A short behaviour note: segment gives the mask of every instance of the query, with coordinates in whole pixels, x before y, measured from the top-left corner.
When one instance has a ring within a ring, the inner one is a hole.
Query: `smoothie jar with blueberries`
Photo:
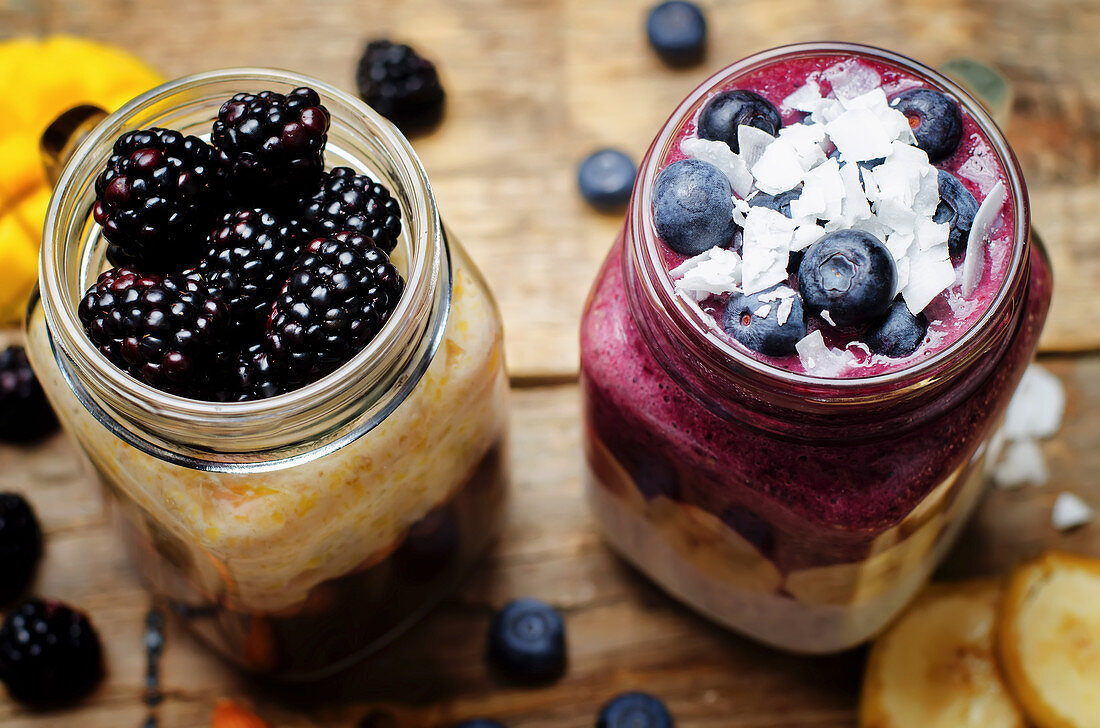
[[[954,541],[982,493],[985,468],[995,456],[990,442],[1037,343],[1051,295],[1051,269],[1030,229],[1028,199],[1018,164],[990,116],[955,83],[918,63],[882,49],[839,43],[813,43],[770,50],[738,62],[704,82],[673,112],[644,159],[624,227],[593,287],[580,328],[589,500],[610,545],[665,589],[708,617],[764,643],[797,652],[822,653],[846,649],[871,637],[907,604]]]
[[[225,70],[184,78],[140,96],[94,128],[75,150],[63,170],[49,211],[42,250],[40,288],[27,322],[28,353],[53,406],[109,493],[134,561],[153,592],[219,654],[251,671],[284,679],[318,678],[370,653],[416,620],[456,584],[498,531],[505,493],[504,446],[507,392],[499,315],[485,283],[467,255],[442,225],[425,171],[404,136],[361,102],[323,83],[273,70]]]

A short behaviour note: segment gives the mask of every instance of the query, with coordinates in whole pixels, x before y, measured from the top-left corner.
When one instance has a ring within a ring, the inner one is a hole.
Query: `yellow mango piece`
[[[27,300],[36,280],[38,264],[38,238],[30,236],[15,214],[7,214],[0,218],[0,321],[11,324],[17,323],[23,319]]]
[[[38,148],[38,139],[30,134],[19,133],[0,138],[0,209],[5,209],[13,205],[20,199],[29,195],[37,189],[46,185],[47,181]]]

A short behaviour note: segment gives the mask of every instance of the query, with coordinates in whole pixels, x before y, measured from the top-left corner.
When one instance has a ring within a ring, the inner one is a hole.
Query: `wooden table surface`
[[[515,728],[585,728],[604,699],[626,689],[647,689],[667,699],[682,728],[853,727],[862,652],[809,660],[771,652],[705,623],[636,575],[603,547],[582,502],[576,329],[584,296],[621,220],[589,211],[575,193],[575,165],[590,149],[611,144],[640,157],[671,108],[709,73],[749,53],[782,43],[828,38],[881,44],[936,65],[952,57],[971,56],[999,68],[1012,81],[1015,98],[1006,130],[1028,177],[1035,222],[1051,250],[1058,283],[1044,342],[1045,362],[1068,385],[1070,403],[1063,431],[1043,446],[1053,475],[1046,487],[992,492],[942,571],[949,576],[1001,573],[1016,560],[1053,545],[1100,555],[1100,524],[1059,535],[1048,522],[1056,493],[1069,489],[1100,506],[1100,294],[1100,59],[1100,3],[1090,0],[774,0],[704,1],[711,27],[709,59],[700,67],[678,72],[665,69],[646,48],[642,26],[647,1],[585,0],[277,0],[235,3],[200,0],[0,0],[0,34],[70,32],[118,43],[174,76],[226,65],[266,65],[295,69],[350,89],[363,40],[384,34],[411,42],[439,63],[449,95],[447,117],[437,133],[415,140],[446,218],[488,276],[504,312],[513,395],[514,501],[506,534],[463,591],[371,663],[324,687],[290,691],[249,684],[201,650],[170,623],[163,675],[166,698],[158,713],[163,728],[207,727],[214,701],[229,694],[253,705],[277,726],[353,726],[373,710],[384,710],[402,728],[445,726],[462,717],[489,713]],[[0,447],[0,487],[29,493],[47,529],[47,556],[35,589],[89,609],[105,640],[111,673],[107,683],[80,708],[60,713],[33,713],[0,698],[0,728],[139,726],[144,719],[141,629],[149,603],[106,520],[98,490],[63,437],[33,448]],[[482,662],[484,632],[492,609],[517,595],[536,595],[559,605],[567,615],[571,663],[567,677],[550,688],[524,691],[496,684]]]

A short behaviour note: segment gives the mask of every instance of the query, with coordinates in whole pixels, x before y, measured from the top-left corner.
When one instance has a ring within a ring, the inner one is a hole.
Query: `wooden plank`
[[[861,650],[829,658],[801,658],[766,650],[703,621],[632,571],[604,547],[583,502],[578,389],[567,386],[514,390],[511,449],[515,497],[502,541],[456,596],[374,660],[335,681],[312,688],[279,689],[249,683],[205,652],[170,622],[163,672],[166,700],[161,712],[163,728],[204,728],[216,699],[230,694],[255,705],[278,726],[352,726],[371,710],[391,712],[402,728],[432,728],[478,714],[494,715],[514,728],[568,728],[590,725],[600,703],[619,691],[642,688],[664,696],[685,728],[851,728],[863,656]],[[139,724],[143,718],[141,632],[149,600],[131,572],[92,481],[63,436],[33,448],[0,447],[0,488],[28,492],[47,530],[47,556],[35,589],[89,609],[107,647],[110,679],[86,704],[62,713],[31,713],[0,699],[0,728],[93,728]],[[1100,555],[1100,522],[1063,535],[1049,525],[1049,509],[1058,491],[1071,490],[1100,505],[1100,485],[1092,475],[1100,470],[1100,358],[1054,361],[1050,366],[1068,384],[1070,405],[1062,433],[1043,446],[1053,475],[1048,486],[990,492],[973,524],[942,570],[949,577],[1002,573],[1019,559],[1052,545]],[[492,609],[517,595],[536,595],[559,605],[567,615],[570,661],[567,677],[551,687],[529,690],[505,686],[488,674],[483,661],[485,633]]]
[[[577,324],[585,295],[599,263],[620,227],[620,217],[590,212],[574,191],[575,166],[586,153],[600,145],[617,145],[639,159],[668,113],[695,84],[733,59],[780,43],[827,38],[862,41],[893,48],[935,65],[951,57],[972,56],[1001,67],[1014,84],[1016,103],[1006,131],[1023,163],[1034,201],[1034,218],[1051,249],[1058,279],[1055,301],[1043,344],[1048,350],[1075,351],[1100,348],[1100,298],[1092,294],[1100,276],[1100,130],[1094,121],[1100,104],[1100,60],[1093,45],[1100,28],[1100,5],[1071,0],[1034,3],[1029,0],[916,0],[851,3],[840,0],[709,0],[711,52],[703,66],[679,72],[664,68],[646,46],[641,24],[650,0],[599,3],[586,0],[401,0],[235,3],[217,1],[19,0],[3,6],[3,32],[68,31],[130,47],[173,76],[216,67],[256,64],[292,68],[352,89],[355,64],[365,38],[386,34],[409,40],[440,62],[449,97],[447,118],[437,133],[414,142],[425,163],[447,220],[473,253],[495,289],[506,321],[508,357],[513,374],[527,378],[571,376],[577,370]]]

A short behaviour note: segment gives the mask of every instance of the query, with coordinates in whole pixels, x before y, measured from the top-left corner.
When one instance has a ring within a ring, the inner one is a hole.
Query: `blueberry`
[[[716,246],[728,245],[737,227],[733,219],[732,187],[726,175],[711,164],[693,159],[684,159],[667,166],[658,176],[654,188],[653,212],[657,232],[667,245],[682,255],[696,255]]]
[[[955,256],[964,254],[973,220],[979,206],[972,193],[952,174],[940,169],[938,175],[940,201],[933,218],[936,223],[950,223],[949,245],[950,255]]]
[[[955,101],[939,91],[923,88],[906,90],[899,94],[891,101],[891,105],[898,109],[909,119],[918,147],[926,152],[930,162],[938,162],[951,156],[958,146],[962,133],[962,121],[960,109]]]
[[[698,63],[704,58],[706,47],[706,20],[700,8],[693,3],[682,0],[669,0],[651,8],[647,19],[646,28],[649,42],[661,59],[671,66],[686,66]]]
[[[489,656],[491,661],[505,676],[527,682],[545,682],[559,677],[565,669],[566,655],[564,622],[559,612],[544,602],[529,598],[520,598],[509,603],[494,616],[489,632]]]
[[[792,201],[798,199],[801,195],[802,190],[800,185],[798,188],[779,193],[778,195],[771,195],[763,192],[759,192],[748,200],[749,207],[762,207],[779,212],[789,218],[791,217],[790,205]]]
[[[577,181],[582,196],[595,208],[601,210],[613,210],[621,207],[629,201],[636,175],[636,167],[630,157],[620,151],[608,148],[599,150],[588,156],[581,164],[578,170]]]
[[[751,294],[733,293],[727,303],[723,319],[724,329],[740,343],[753,350],[769,356],[784,356],[794,352],[796,343],[807,334],[802,301],[795,294],[791,309],[782,325],[779,319],[782,298],[764,302],[761,298],[769,298],[770,291]]]
[[[494,720],[482,718],[477,718],[473,719],[467,720],[455,725],[454,728],[507,728],[501,723]]]
[[[831,317],[838,325],[852,325],[871,320],[885,314],[894,295],[897,273],[893,259],[886,247],[874,236],[861,230],[840,230],[824,236],[808,249],[799,267],[799,288],[807,309],[816,312],[828,310]]]
[[[674,722],[667,708],[661,700],[649,694],[640,692],[628,692],[620,695],[612,699],[601,708],[598,717],[597,728],[673,728]]]
[[[923,313],[915,315],[910,312],[903,300],[893,301],[884,317],[869,328],[863,339],[872,352],[895,358],[907,356],[915,351],[924,339],[927,332],[928,322]]]
[[[776,108],[766,99],[755,92],[744,90],[732,90],[717,95],[708,101],[700,113],[698,124],[698,136],[705,139],[723,141],[735,152],[739,151],[737,128],[742,125],[756,127],[775,137],[782,125],[782,120]]]

